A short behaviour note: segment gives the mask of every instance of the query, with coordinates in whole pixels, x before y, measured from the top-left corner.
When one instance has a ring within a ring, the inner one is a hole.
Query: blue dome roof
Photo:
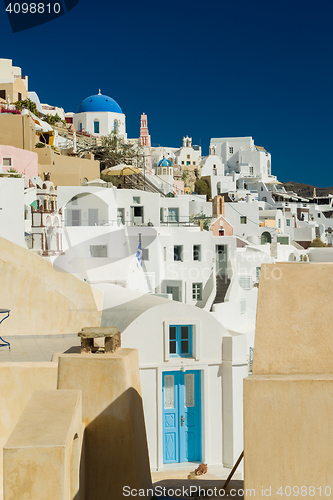
[[[83,100],[79,106],[76,113],[93,112],[106,112],[123,113],[120,107],[116,101],[110,97],[102,94],[96,94],[98,95],[93,95]]]
[[[171,161],[167,159],[164,157],[158,164],[158,166],[166,167],[168,166],[172,166],[172,165]]]

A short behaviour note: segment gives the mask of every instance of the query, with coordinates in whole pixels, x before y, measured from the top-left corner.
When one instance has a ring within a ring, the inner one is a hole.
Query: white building
[[[24,233],[25,233],[24,212],[24,179],[20,178],[8,177],[8,174],[3,174],[7,177],[0,176],[0,236],[9,240],[21,246],[25,246]]]
[[[210,314],[202,310],[161,298],[141,294],[110,285],[99,285],[104,294],[102,326],[116,326],[122,335],[122,347],[138,348],[140,375],[151,467],[155,470],[162,470],[173,464],[188,462],[202,462],[230,467],[234,464],[243,448],[242,413],[242,382],[248,371],[245,336],[231,334]]]
[[[210,145],[216,147],[216,154],[220,157],[223,164],[225,164],[229,173],[235,173],[242,177],[256,178],[267,181],[277,178],[271,174],[271,155],[263,147],[255,146],[252,137],[230,137],[228,138],[212,138]]]
[[[175,151],[175,161],[177,165],[179,165],[182,170],[186,169],[191,170],[199,169],[199,159],[201,156],[201,146],[192,146],[192,139],[187,136],[183,138],[183,146],[179,149]]]
[[[206,179],[211,187],[211,197],[213,198],[221,193],[225,193],[236,190],[236,174],[225,174],[225,166],[222,161],[220,157],[216,153],[216,146],[210,146],[209,151],[209,155],[201,158],[199,163],[200,169],[200,174],[201,178]]]
[[[99,91],[99,94],[90,96],[83,100],[79,106],[73,118],[76,131],[84,131],[94,136],[106,136],[114,132],[116,132],[120,138],[126,139],[127,137],[126,133],[125,116],[117,102],[109,96],[103,95]]]

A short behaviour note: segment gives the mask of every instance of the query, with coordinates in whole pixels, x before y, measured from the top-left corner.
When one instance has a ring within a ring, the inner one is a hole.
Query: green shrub
[[[324,244],[320,238],[315,238],[311,243],[309,246],[310,247],[326,247],[327,245],[325,243]]]

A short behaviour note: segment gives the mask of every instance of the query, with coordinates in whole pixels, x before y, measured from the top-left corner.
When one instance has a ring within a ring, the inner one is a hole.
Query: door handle
[[[182,416],[184,415],[181,415],[181,426],[185,425],[184,424],[184,420],[185,420],[187,419]]]

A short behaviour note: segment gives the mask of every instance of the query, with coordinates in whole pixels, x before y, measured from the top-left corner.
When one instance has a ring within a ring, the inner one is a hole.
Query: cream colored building
[[[85,180],[90,181],[100,177],[99,161],[95,161],[92,154],[87,153],[83,159],[76,156],[68,156],[60,154],[47,145],[45,147],[37,148],[35,146],[38,141],[38,137],[36,131],[36,125],[33,119],[28,115],[16,115],[5,113],[0,115],[0,144],[4,145],[13,146],[17,148],[32,151],[38,154],[38,175],[43,178],[44,171],[51,174],[51,180],[55,185],[80,186]]]
[[[12,59],[6,59],[0,58],[0,98],[6,100],[9,98],[10,102],[15,102],[19,100],[25,100],[28,96],[28,76],[22,76],[21,68],[12,65]]]
[[[93,154],[86,153],[84,158],[62,155],[47,146],[47,147],[34,149],[38,152],[39,172],[39,176],[43,178],[43,174],[46,172],[50,173],[51,177],[50,178],[55,186],[81,186],[83,182],[99,179],[100,173],[99,161],[94,160]]]

